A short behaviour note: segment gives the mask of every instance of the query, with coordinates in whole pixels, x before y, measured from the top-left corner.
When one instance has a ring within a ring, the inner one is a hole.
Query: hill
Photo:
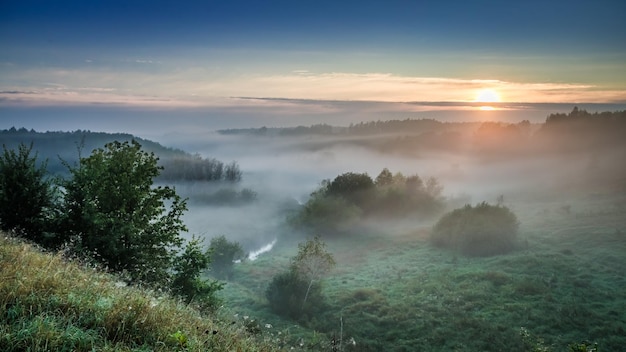
[[[16,149],[20,143],[33,144],[33,151],[38,153],[38,160],[48,160],[47,170],[53,174],[66,174],[68,170],[64,163],[74,165],[81,156],[86,156],[94,150],[114,141],[123,142],[129,142],[134,139],[141,144],[143,150],[155,154],[160,160],[160,165],[164,167],[159,177],[160,180],[168,182],[177,181],[220,181],[239,182],[242,175],[237,163],[233,161],[227,164],[214,158],[204,158],[197,154],[192,154],[182,150],[166,147],[156,142],[141,138],[125,133],[110,133],[79,130],[68,132],[56,131],[38,132],[34,130],[13,127],[9,129],[0,130],[0,143],[8,149]]]
[[[45,350],[66,351],[210,351],[275,351],[280,350],[269,343],[255,340],[248,331],[249,327],[244,324],[233,322],[219,314],[208,316],[163,293],[135,287],[126,287],[113,276],[75,261],[67,261],[61,253],[43,253],[33,245],[22,242],[5,234],[0,235],[0,271],[2,275],[0,282],[0,351],[41,351]]]

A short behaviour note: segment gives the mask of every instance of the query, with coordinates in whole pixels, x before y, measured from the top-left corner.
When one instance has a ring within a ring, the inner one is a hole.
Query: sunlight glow
[[[491,89],[481,89],[477,94],[475,100],[475,102],[488,103],[500,102],[500,97],[498,93],[495,90]]]

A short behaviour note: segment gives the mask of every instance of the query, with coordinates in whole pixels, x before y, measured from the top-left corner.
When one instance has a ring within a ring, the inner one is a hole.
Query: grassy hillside
[[[250,336],[250,325],[221,314],[209,316],[203,315],[193,308],[158,292],[132,287],[125,287],[117,281],[115,277],[75,262],[68,262],[59,254],[42,253],[33,246],[2,234],[0,238],[0,350],[5,351],[227,351],[277,351],[278,347]]]

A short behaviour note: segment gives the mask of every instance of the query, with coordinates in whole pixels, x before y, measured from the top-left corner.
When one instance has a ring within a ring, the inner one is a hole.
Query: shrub
[[[319,281],[335,266],[333,255],[326,251],[325,244],[316,236],[315,238],[299,244],[299,252],[291,261],[290,270],[275,276],[267,290],[266,295],[272,309],[278,314],[302,321],[307,321],[309,317],[323,307],[324,303]]]
[[[214,281],[206,280],[201,278],[202,273],[208,269],[211,262],[211,258],[208,252],[203,252],[201,246],[202,241],[194,237],[189,241],[181,254],[173,260],[173,279],[171,285],[173,293],[184,299],[186,303],[196,302],[201,308],[210,310],[216,308],[220,302],[216,295],[217,291],[222,290],[222,284]]]
[[[300,276],[297,272],[291,270],[279,274],[275,276],[269,285],[266,291],[266,296],[272,310],[279,315],[287,317],[299,321],[307,321],[309,317],[315,314],[323,305],[323,299],[321,285],[315,281],[309,289],[310,281]],[[306,302],[303,301],[307,293],[308,289],[308,296]]]
[[[505,206],[493,206],[483,202],[474,207],[467,205],[446,214],[437,222],[433,229],[431,240],[435,246],[456,250],[465,255],[472,256],[487,256],[501,254],[509,252],[514,248],[518,225],[517,217]]]
[[[233,272],[233,265],[235,260],[239,260],[244,258],[245,254],[241,246],[238,242],[231,242],[226,239],[225,236],[220,236],[215,238],[211,239],[209,248],[212,265],[211,272],[216,278],[223,279],[230,279]]]

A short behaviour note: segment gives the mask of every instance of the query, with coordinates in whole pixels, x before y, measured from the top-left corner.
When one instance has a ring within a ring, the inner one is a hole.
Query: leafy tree
[[[194,237],[187,244],[183,252],[173,260],[172,268],[174,273],[171,285],[172,292],[180,296],[185,299],[186,303],[196,302],[202,307],[208,309],[213,309],[219,304],[219,300],[216,296],[216,292],[222,289],[223,285],[215,281],[201,279],[201,275],[208,270],[211,263],[211,257],[210,250],[203,252],[201,247],[202,241]]]
[[[54,244],[54,238],[46,233],[48,225],[54,218],[54,187],[51,179],[47,177],[46,162],[37,165],[37,153],[31,156],[33,146],[31,142],[30,147],[20,143],[17,150],[7,148],[3,144],[3,153],[0,159],[0,228],[4,231],[13,231],[35,242],[49,247]]]
[[[230,242],[223,235],[210,240],[209,250],[212,263],[212,272],[215,277],[222,279],[231,279],[233,272],[233,267],[234,261],[239,260],[244,258],[245,254],[241,245],[237,242]]]
[[[307,290],[303,299],[303,305],[306,303],[311,287],[314,281],[319,280],[331,270],[336,264],[332,255],[326,251],[325,244],[317,236],[312,239],[298,245],[299,249],[298,254],[291,260],[291,270],[298,274],[298,276],[308,281],[308,285]]]
[[[347,200],[357,205],[363,205],[369,196],[369,191],[374,190],[374,181],[369,177],[367,173],[358,173],[348,172],[336,177],[333,181],[329,183],[326,193],[332,196],[342,197]]]
[[[180,218],[186,209],[186,202],[177,195],[174,189],[167,187],[153,187],[153,179],[157,177],[161,168],[157,166],[157,159],[153,153],[142,152],[140,143],[134,140],[130,142],[113,142],[93,151],[89,157],[80,159],[78,167],[68,166],[73,177],[64,183],[65,193],[64,204],[66,217],[64,223],[66,231],[77,240],[79,248],[95,255],[96,259],[114,271],[127,273],[131,280],[138,280],[148,282],[163,282],[169,275],[168,271],[176,250],[183,242],[178,233],[187,229]]]
[[[325,250],[325,244],[317,236],[315,238],[299,244],[299,250],[297,255],[291,259],[291,263],[288,271],[276,275],[268,287],[266,295],[271,308],[278,314],[288,316],[294,319],[307,320],[305,319],[323,307],[324,303],[320,281],[334,266],[335,262],[332,255]]]
[[[513,250],[519,224],[516,216],[505,206],[493,206],[484,202],[473,207],[469,205],[452,211],[444,215],[436,224],[431,235],[431,241],[435,246],[457,250],[463,254],[471,256],[487,256],[506,253]]]
[[[384,186],[392,184],[394,180],[394,175],[386,168],[385,167],[377,177],[376,176],[375,182],[376,186]]]

